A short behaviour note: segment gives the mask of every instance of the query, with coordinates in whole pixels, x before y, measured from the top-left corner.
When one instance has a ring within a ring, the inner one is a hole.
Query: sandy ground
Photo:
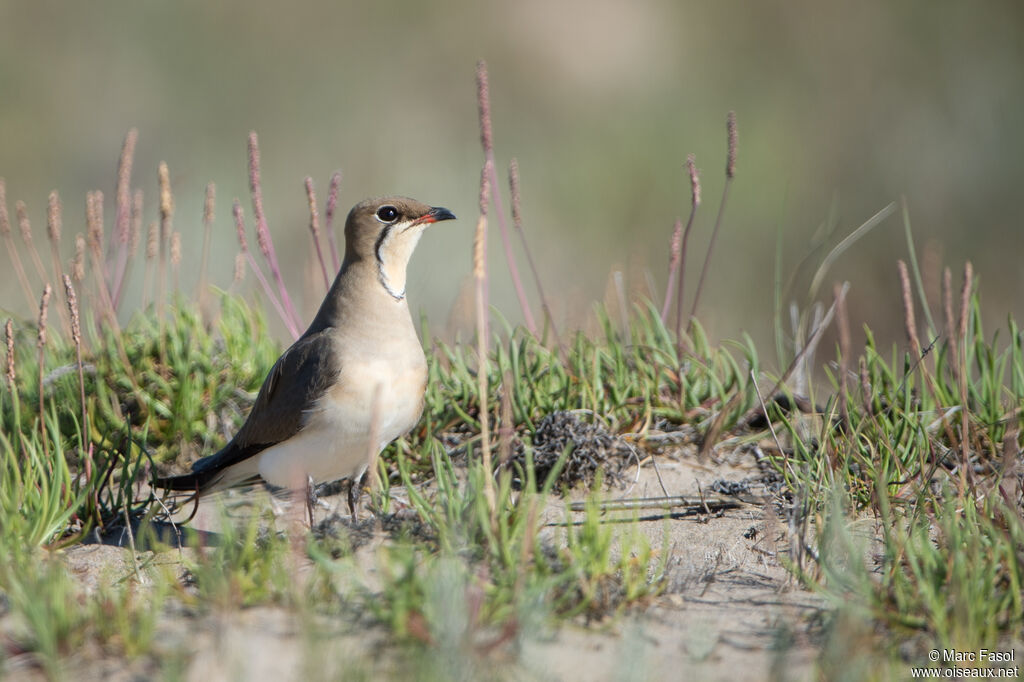
[[[816,650],[812,641],[813,617],[822,607],[813,595],[799,588],[777,561],[776,552],[785,547],[784,530],[771,511],[764,488],[754,484],[744,496],[750,502],[713,514],[681,512],[666,520],[659,511],[638,524],[655,548],[667,553],[668,589],[650,602],[610,621],[585,623],[583,619],[518,641],[490,655],[494,665],[515,680],[632,680],[665,679],[724,680],[811,680]],[[158,649],[180,663],[179,670],[155,670],[142,661],[111,660],[100,652],[83,652],[72,658],[75,679],[134,680],[170,676],[201,682],[242,679],[306,680],[389,677],[388,648],[383,629],[356,623],[334,625],[330,639],[313,642],[297,616],[279,607],[258,607],[212,616],[162,617],[155,640]],[[649,459],[627,470],[627,487],[608,492],[615,497],[707,494],[715,481],[754,481],[761,475],[751,455],[732,454],[724,462],[699,464],[693,451],[676,447],[656,454],[657,472]],[[89,590],[131,574],[130,556],[124,548],[101,544],[75,546],[65,553],[71,571]],[[216,532],[216,508],[204,504],[191,526]],[[9,679],[37,679],[40,672],[15,661],[6,668]],[[545,515],[555,523],[565,519],[565,500],[556,500]],[[317,512],[325,516],[343,508],[342,496],[326,499],[328,507]],[[173,564],[179,560],[178,549],[157,556],[157,561]],[[555,524],[544,529],[556,541],[563,531]]]
[[[684,515],[668,520],[656,518],[640,522],[640,527],[655,547],[664,547],[667,530],[668,590],[645,609],[636,609],[610,628],[564,626],[550,641],[533,643],[524,659],[538,658],[543,680],[635,680],[678,679],[709,680],[811,680],[816,651],[808,637],[810,618],[822,608],[816,597],[798,587],[776,559],[777,546],[784,548],[783,528],[770,511],[765,519],[766,504],[753,503],[716,513]],[[652,465],[641,468],[635,484],[623,496],[653,497],[665,494],[696,496],[717,481],[749,481],[758,474],[752,458],[734,456],[733,461],[701,466],[692,454],[681,457],[659,457],[660,483]],[[745,497],[754,500],[768,497],[756,483]]]

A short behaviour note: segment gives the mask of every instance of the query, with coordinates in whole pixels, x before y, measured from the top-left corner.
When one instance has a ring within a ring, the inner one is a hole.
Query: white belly
[[[396,371],[393,363],[376,360],[345,367],[335,387],[329,390],[307,414],[305,425],[295,436],[260,453],[258,470],[264,480],[275,486],[292,487],[303,483],[309,475],[318,483],[360,475],[366,469],[371,454],[375,455],[394,439],[409,431],[417,422],[422,411],[425,370],[419,363]],[[376,412],[375,443],[371,444],[371,425]]]

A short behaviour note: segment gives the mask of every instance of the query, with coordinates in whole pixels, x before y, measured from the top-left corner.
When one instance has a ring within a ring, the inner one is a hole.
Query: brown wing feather
[[[260,444],[265,448],[290,438],[300,430],[305,413],[336,380],[339,371],[332,345],[331,329],[326,329],[309,336],[302,337],[281,356],[268,375],[261,389],[246,421],[230,443],[244,450]]]
[[[219,472],[295,435],[302,428],[304,415],[336,380],[341,367],[332,346],[331,327],[302,337],[279,358],[265,379],[246,421],[230,442],[216,454],[201,459],[194,463],[192,473],[177,477],[157,478],[157,484],[172,489],[186,489],[203,488],[218,477]]]

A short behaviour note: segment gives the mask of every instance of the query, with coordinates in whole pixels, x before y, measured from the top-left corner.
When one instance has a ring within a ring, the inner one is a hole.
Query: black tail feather
[[[217,476],[217,472],[213,471],[193,472],[185,474],[170,476],[158,476],[153,479],[152,486],[172,491],[201,492],[212,484]]]
[[[158,476],[153,479],[152,486],[174,491],[192,492],[202,494],[216,487],[223,478],[226,470],[233,464],[237,463],[262,450],[266,446],[254,446],[242,449],[235,446],[233,442],[229,442],[223,449],[212,455],[198,459],[193,463],[191,472],[183,474],[170,476]],[[232,487],[239,485],[245,485],[256,482],[248,480],[231,483]]]
[[[172,476],[156,476],[152,482],[152,487],[173,491],[203,494],[217,489],[224,476],[224,470],[219,468],[210,468]],[[254,475],[245,479],[234,481],[228,486],[220,487],[241,487],[259,484],[262,480],[259,475]]]

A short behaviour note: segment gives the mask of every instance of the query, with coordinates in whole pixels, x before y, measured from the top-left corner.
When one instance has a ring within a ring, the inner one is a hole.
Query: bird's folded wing
[[[337,379],[340,367],[332,345],[331,327],[313,334],[299,338],[277,361],[264,382],[245,423],[226,447],[215,455],[196,462],[195,470],[221,469],[248,458],[269,447],[294,436],[302,427],[305,414]]]

